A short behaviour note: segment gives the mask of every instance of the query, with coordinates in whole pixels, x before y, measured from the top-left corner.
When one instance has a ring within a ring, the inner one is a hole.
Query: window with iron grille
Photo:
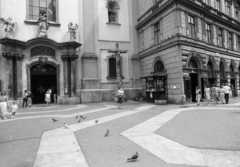
[[[195,38],[195,28],[194,17],[189,15],[188,16],[189,30],[189,36],[193,38]]]
[[[223,30],[220,28],[218,28],[218,45],[222,47],[223,45]]]
[[[220,0],[216,0],[216,8],[219,12],[220,10]]]
[[[232,42],[233,38],[232,37],[232,33],[230,32],[228,32],[228,48],[231,49],[233,48],[232,44],[234,44]]]
[[[230,15],[230,1],[226,0],[226,14],[229,15]]]
[[[29,0],[29,19],[38,20],[39,18],[40,11],[41,12],[45,12],[47,13],[47,17],[48,21],[51,21],[56,22],[56,1],[58,0]]]
[[[160,26],[159,22],[155,24],[154,25],[154,41],[155,45],[159,43],[160,30]]]
[[[206,24],[206,29],[207,39],[207,43],[211,43],[211,25],[207,23]]]

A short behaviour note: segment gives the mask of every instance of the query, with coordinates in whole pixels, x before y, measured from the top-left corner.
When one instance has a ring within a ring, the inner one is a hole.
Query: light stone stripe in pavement
[[[59,128],[54,130],[48,131],[43,134],[37,154],[33,167],[70,167],[89,167],[84,156],[76,138],[73,132],[82,129],[103,123],[114,120],[119,118],[137,113],[148,109],[156,105],[146,105],[133,109],[135,110],[128,110],[121,113],[116,114],[99,118],[98,117],[99,123],[97,124],[93,120],[85,121],[77,124],[69,125],[69,129],[63,128]],[[109,106],[104,109],[106,110],[113,106]],[[92,112],[97,110],[91,110],[87,113]]]
[[[206,108],[191,108],[185,109],[187,108],[169,110],[156,116],[121,133],[121,134],[148,151],[153,154],[167,163],[171,164],[186,165],[206,166],[213,167],[240,167],[240,152],[236,151],[214,150],[209,149],[209,150],[188,147],[176,142],[159,135],[155,134],[154,132],[169,121],[179,114],[180,112],[189,110],[216,109],[223,109],[222,111],[227,110],[224,108],[210,108],[204,107]]]
[[[71,114],[64,115],[62,114],[46,115],[31,116],[21,117],[17,117],[14,119],[1,120],[0,123],[9,122],[9,121],[22,120],[26,119],[41,118],[53,117],[56,118],[56,117],[67,118],[74,117],[79,114],[79,115],[81,114],[82,115],[98,112],[114,108],[116,108],[116,106],[110,105],[105,105],[106,107],[95,109],[87,111],[76,112]],[[75,110],[79,108],[73,108],[75,109],[71,109],[71,110]],[[58,112],[61,111],[63,110],[58,110]]]

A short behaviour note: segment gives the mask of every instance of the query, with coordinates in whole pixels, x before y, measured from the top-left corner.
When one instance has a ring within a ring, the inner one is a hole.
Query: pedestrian
[[[124,92],[122,88],[120,87],[117,92],[118,98],[118,109],[123,108],[125,108],[123,106],[123,102]]]
[[[196,92],[195,90],[196,96],[197,105],[200,105],[201,93],[201,91],[199,87],[197,85],[196,88]]]
[[[28,98],[28,94],[27,90],[24,90],[23,97],[23,101],[22,106],[24,109],[24,104],[27,104],[25,105],[27,108]]]
[[[221,84],[219,91],[218,90],[219,94],[219,103],[221,100],[222,104],[225,104],[225,92],[222,85]]]
[[[215,84],[216,92],[216,104],[218,104],[219,100],[219,86],[218,88]]]
[[[47,104],[48,107],[49,105],[49,104],[51,101],[51,94],[52,92],[50,88],[49,88],[45,95],[45,100]]]
[[[27,91],[27,100],[28,108],[31,108],[32,104],[32,98],[34,97],[31,91]]]
[[[13,103],[10,107],[12,108],[12,114],[11,118],[14,119],[17,111],[18,110],[18,106],[16,102],[14,100]]]
[[[233,84],[231,84],[232,97],[235,97],[235,93]]]
[[[213,104],[216,105],[217,103],[217,89],[215,85],[213,84],[211,88],[211,97],[213,101]]]
[[[2,95],[0,104],[1,114],[1,118],[4,119],[8,119],[4,116],[6,115],[8,111],[7,112],[7,107],[8,99],[7,92],[2,92],[1,95],[1,97]]]
[[[229,93],[231,90],[231,89],[227,84],[227,82],[224,87],[223,85],[223,88],[225,92],[225,99],[227,105],[229,101]]]
[[[211,95],[210,97],[211,91],[209,87],[209,85],[207,85],[207,86],[204,90],[205,96],[207,100],[207,103],[208,105],[211,99]]]

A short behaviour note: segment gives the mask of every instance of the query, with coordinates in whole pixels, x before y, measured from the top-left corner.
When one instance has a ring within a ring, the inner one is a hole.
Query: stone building
[[[240,18],[239,14],[240,0],[138,0],[138,22],[136,28],[138,32],[139,48],[139,56],[141,63],[141,75],[148,101],[152,101],[161,98],[167,98],[169,102],[176,103],[182,103],[185,97],[189,101],[195,101],[195,87],[199,85],[203,96],[204,88],[208,85],[216,84],[218,87],[224,83],[232,86],[236,95],[239,94],[240,87],[239,82],[240,69],[239,65],[240,57]]]
[[[53,94],[57,94],[58,103],[67,104],[71,104],[91,102],[113,101],[113,91],[117,88],[116,64],[115,55],[107,51],[116,49],[116,43],[120,44],[118,49],[126,51],[121,55],[120,64],[120,68],[123,87],[129,99],[132,99],[137,93],[141,91],[140,68],[140,60],[138,57],[138,51],[137,32],[135,28],[137,21],[137,1],[125,0],[22,0],[0,0],[0,16],[1,20],[0,43],[0,84],[1,91],[8,91],[9,98],[21,101],[24,90],[31,90],[34,96],[33,103],[44,103],[44,97],[48,88],[52,88]]]

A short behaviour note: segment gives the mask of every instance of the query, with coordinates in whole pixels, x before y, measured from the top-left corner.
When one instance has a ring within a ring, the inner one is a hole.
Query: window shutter
[[[199,32],[198,21],[198,17],[196,17],[194,18],[195,30],[195,38],[198,39],[199,39],[199,34],[198,36]]]
[[[202,19],[202,29],[203,37],[203,41],[206,41],[206,25],[205,20]]]
[[[212,24],[210,25],[211,35],[211,44],[213,44],[214,38],[214,25]]]

